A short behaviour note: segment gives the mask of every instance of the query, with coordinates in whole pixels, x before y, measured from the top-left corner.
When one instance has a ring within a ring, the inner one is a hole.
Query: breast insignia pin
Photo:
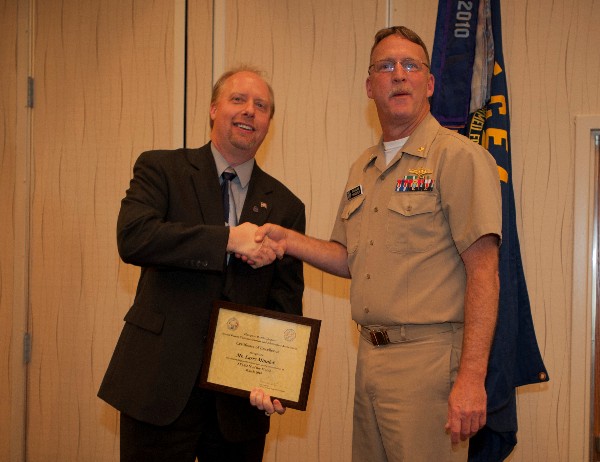
[[[433,172],[433,171],[420,167],[421,168],[414,169],[410,169],[409,172],[415,175],[417,175],[418,178],[424,178],[426,174],[427,175],[431,175]]]

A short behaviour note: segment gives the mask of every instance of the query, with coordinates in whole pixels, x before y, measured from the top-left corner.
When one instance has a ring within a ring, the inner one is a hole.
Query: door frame
[[[598,166],[592,139],[592,132],[600,129],[600,115],[580,115],[575,118],[576,129],[574,170],[573,246],[571,348],[569,435],[569,450],[570,460],[588,461],[591,453],[591,404],[593,360],[592,340],[595,305],[597,301],[596,282],[598,271],[595,260],[598,243],[596,237],[596,212],[598,191],[596,187]]]

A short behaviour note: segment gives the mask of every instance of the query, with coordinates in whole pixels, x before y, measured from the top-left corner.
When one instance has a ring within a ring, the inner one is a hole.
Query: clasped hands
[[[267,224],[260,227],[252,223],[245,222],[237,226],[230,228],[230,234],[227,247],[227,251],[251,265],[255,269],[270,264],[277,258],[282,259],[285,253],[285,229],[277,225]]]

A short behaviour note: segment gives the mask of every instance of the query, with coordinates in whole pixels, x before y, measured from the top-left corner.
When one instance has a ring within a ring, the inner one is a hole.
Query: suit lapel
[[[273,190],[270,179],[260,168],[255,162],[249,185],[249,187],[240,218],[240,222],[248,221],[259,226],[265,224],[273,206]]]
[[[199,149],[188,150],[187,154],[188,160],[194,168],[191,175],[202,216],[204,220],[204,224],[215,225],[223,225],[223,213],[220,192],[220,187],[215,163],[210,148],[210,143]]]
[[[220,187],[216,167],[209,144],[198,149],[188,150],[187,154],[188,160],[194,168],[191,175],[204,223],[218,225],[223,224],[223,213],[220,192]],[[247,221],[259,225],[266,223],[274,203],[272,183],[270,178],[255,162],[248,191],[240,217],[240,223]]]

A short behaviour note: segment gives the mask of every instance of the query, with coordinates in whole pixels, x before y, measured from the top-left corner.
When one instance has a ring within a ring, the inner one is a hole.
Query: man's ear
[[[371,99],[373,99],[372,94],[370,78],[370,76],[369,75],[366,79],[365,86],[366,86],[367,96]]]
[[[427,96],[430,97],[433,95],[435,83],[435,79],[434,75],[430,73],[429,76],[427,87]]]

